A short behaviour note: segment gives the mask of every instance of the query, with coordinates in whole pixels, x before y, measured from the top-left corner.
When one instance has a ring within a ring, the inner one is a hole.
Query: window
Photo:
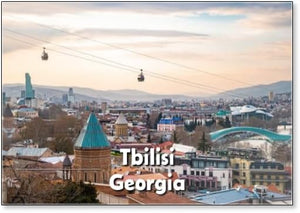
[[[253,178],[251,179],[255,179],[255,175],[253,173],[251,177]]]
[[[263,185],[263,183],[264,182],[260,181],[260,185]]]
[[[201,176],[205,176],[205,172],[203,171],[201,171]]]
[[[246,184],[246,181],[244,180],[241,182],[244,184]]]
[[[201,187],[205,187],[205,181],[201,181]]]
[[[191,175],[194,175],[194,171],[191,171]]]
[[[271,179],[271,175],[268,175],[268,179],[270,180]]]
[[[254,180],[253,182],[252,180],[252,185],[256,185]]]
[[[199,168],[204,168],[205,167],[204,162],[205,161],[199,161]]]
[[[183,170],[183,175],[187,175],[187,170]]]
[[[214,188],[215,188],[215,182],[212,182],[212,183],[211,187]]]
[[[196,171],[196,175],[199,176],[200,172],[198,171]]]
[[[247,168],[246,167],[245,163],[243,163],[243,169]]]
[[[263,175],[260,175],[260,179],[263,179]]]
[[[243,177],[246,177],[246,173],[244,171],[243,173]]]
[[[98,174],[94,173],[94,182],[97,182],[97,175]]]
[[[225,178],[225,173],[223,173],[223,178]]]
[[[213,177],[213,172],[209,172],[209,177]]]
[[[279,176],[276,176],[276,180],[279,180],[280,179]]]
[[[194,160],[193,162],[192,160],[192,167],[195,168],[199,168],[199,161]]]
[[[240,173],[237,171],[233,171],[233,175],[238,176],[239,176]]]
[[[239,164],[235,164],[235,168],[238,169],[239,169]]]

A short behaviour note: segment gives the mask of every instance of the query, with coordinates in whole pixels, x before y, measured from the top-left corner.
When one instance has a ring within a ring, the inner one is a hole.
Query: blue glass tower
[[[34,96],[34,90],[32,89],[31,78],[29,74],[30,73],[25,73],[25,98],[28,99],[32,99],[36,98]]]

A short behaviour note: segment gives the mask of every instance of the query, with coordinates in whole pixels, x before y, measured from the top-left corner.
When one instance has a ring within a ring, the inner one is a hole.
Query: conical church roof
[[[128,124],[128,123],[123,113],[120,113],[120,114],[115,123],[116,124]]]
[[[94,113],[91,113],[88,119],[86,124],[81,131],[79,136],[76,141],[75,146],[76,149],[94,149],[110,147],[110,144],[97,119]]]

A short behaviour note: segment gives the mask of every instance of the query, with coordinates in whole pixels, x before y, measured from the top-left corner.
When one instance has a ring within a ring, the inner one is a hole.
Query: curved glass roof
[[[232,128],[228,128],[220,130],[213,132],[210,133],[211,139],[213,141],[215,141],[227,135],[240,132],[250,132],[265,136],[273,142],[276,141],[290,141],[291,139],[291,135],[287,135],[279,134],[275,132],[270,131],[265,129],[253,127],[230,127]]]

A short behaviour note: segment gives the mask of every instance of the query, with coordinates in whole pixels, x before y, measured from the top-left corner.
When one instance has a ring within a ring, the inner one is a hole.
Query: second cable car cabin
[[[46,53],[45,49],[47,48],[43,47],[43,52],[41,58],[43,60],[48,60],[48,53]]]
[[[139,74],[137,79],[139,83],[140,82],[142,82],[146,79],[145,78],[143,74],[143,71],[141,68],[141,73]]]

